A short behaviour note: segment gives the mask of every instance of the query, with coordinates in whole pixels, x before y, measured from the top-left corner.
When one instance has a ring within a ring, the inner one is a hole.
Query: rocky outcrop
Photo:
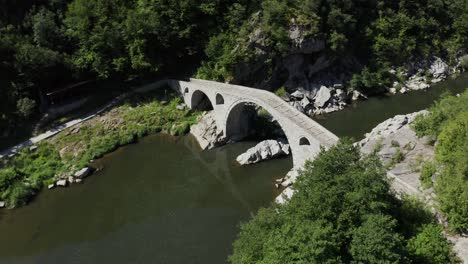
[[[276,158],[290,154],[290,148],[288,144],[283,140],[266,140],[257,144],[256,146],[249,149],[244,153],[240,155],[236,159],[238,163],[242,165],[253,164],[263,161],[271,159]]]
[[[366,134],[365,138],[358,143],[361,147],[362,152],[368,154],[375,151],[382,161],[389,169],[389,175],[392,179],[393,188],[397,193],[404,194],[411,194],[421,196],[422,192],[421,185],[419,179],[419,169],[425,161],[433,160],[434,154],[433,146],[427,144],[428,138],[418,138],[416,134],[410,126],[418,115],[427,113],[427,111],[422,111],[406,115],[398,115],[385,121],[374,128],[370,133]]]
[[[219,132],[217,128],[214,112],[207,112],[200,117],[196,125],[192,125],[190,129],[190,133],[196,138],[200,146],[203,150],[210,149],[215,148],[213,147],[219,146],[225,143],[225,139],[222,134],[222,132]]]

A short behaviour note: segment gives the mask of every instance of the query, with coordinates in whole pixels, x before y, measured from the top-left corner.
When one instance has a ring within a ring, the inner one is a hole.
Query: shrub
[[[449,243],[445,238],[442,233],[442,228],[434,224],[427,224],[422,227],[422,231],[414,237],[409,240],[407,247],[410,255],[415,261],[415,263],[434,264],[439,264],[458,263],[458,262],[453,254],[451,247]]]
[[[468,70],[468,55],[465,55],[461,57],[460,60],[460,67],[466,70]]]
[[[437,172],[437,168],[434,162],[425,162],[422,166],[419,178],[421,182],[421,186],[425,189],[429,188],[433,186],[433,181],[432,179],[436,172]]]
[[[275,94],[280,97],[286,94],[287,92],[284,86],[281,87],[275,91]]]

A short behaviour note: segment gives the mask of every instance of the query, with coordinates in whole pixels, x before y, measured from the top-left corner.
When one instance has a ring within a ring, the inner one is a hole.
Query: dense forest
[[[280,62],[286,55],[299,52],[326,54],[331,63],[342,64],[343,59],[353,62],[349,70],[349,87],[371,93],[380,91],[385,84],[391,82],[388,72],[389,67],[406,67],[408,62],[429,58],[436,55],[456,64],[457,56],[466,52],[468,40],[468,2],[464,0],[377,0],[346,1],[342,0],[257,0],[253,1],[211,0],[144,0],[118,1],[96,0],[22,0],[16,1],[0,0],[0,80],[2,103],[0,107],[0,130],[5,131],[47,109],[47,92],[81,81],[114,78],[125,80],[170,73],[189,63],[194,65],[193,75],[202,78],[246,84],[255,84],[262,88],[278,88],[283,85],[285,78]],[[303,40],[309,40],[306,47],[302,46]]]

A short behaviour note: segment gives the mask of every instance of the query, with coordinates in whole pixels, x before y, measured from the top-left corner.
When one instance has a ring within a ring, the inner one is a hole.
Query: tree
[[[384,215],[379,214],[377,215],[367,215],[363,224],[354,231],[350,247],[350,251],[353,259],[352,263],[400,263],[404,262],[404,252],[403,237],[394,230],[397,224],[396,220]]]
[[[442,227],[432,224],[427,225],[423,226],[422,230],[419,234],[408,241],[408,248],[410,253],[413,257],[415,259],[415,263],[428,264],[438,264],[457,263],[457,262],[451,250],[451,248],[442,234]]]
[[[29,118],[33,113],[34,110],[36,106],[36,102],[33,100],[29,98],[25,97],[18,100],[17,104],[17,108],[21,116],[25,118]]]

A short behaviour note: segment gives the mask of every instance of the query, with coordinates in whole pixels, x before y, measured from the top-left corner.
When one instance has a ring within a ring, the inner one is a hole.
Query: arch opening
[[[229,111],[226,121],[226,139],[234,141],[249,140],[253,140],[257,141],[261,140],[272,139],[287,141],[287,137],[284,131],[278,122],[271,116],[267,110],[253,103],[244,102],[236,105]]]
[[[189,89],[187,86],[184,90],[184,94],[188,94],[189,93]]]
[[[222,95],[220,94],[216,94],[216,105],[223,105],[224,103],[224,99]]]
[[[207,95],[201,91],[199,90],[197,90],[193,92],[191,99],[191,106],[192,110],[199,111],[210,111],[214,109],[212,104]]]
[[[307,146],[311,145],[309,140],[305,137],[301,137],[303,138],[300,138],[299,143],[300,146]]]

